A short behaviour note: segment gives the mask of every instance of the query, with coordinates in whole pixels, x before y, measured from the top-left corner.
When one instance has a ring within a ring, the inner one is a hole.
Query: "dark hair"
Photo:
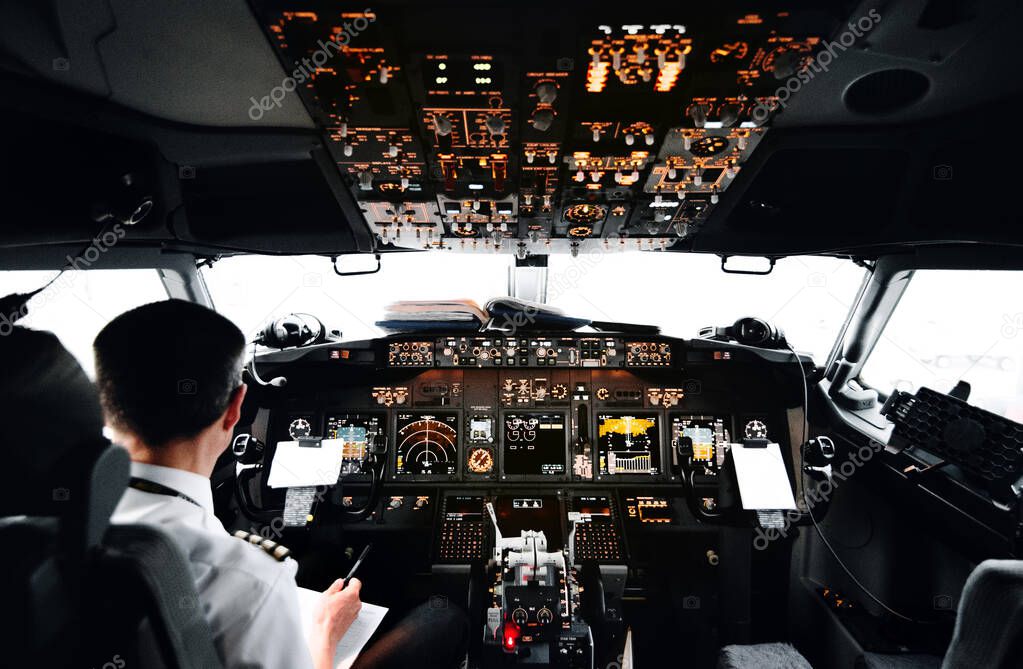
[[[230,321],[216,312],[196,304],[180,300],[169,300],[145,305],[122,314],[110,322],[96,337],[94,344],[97,383],[104,414],[114,428],[134,434],[147,446],[158,448],[173,440],[193,437],[215,422],[225,411],[235,390],[240,386],[245,340],[240,330]]]

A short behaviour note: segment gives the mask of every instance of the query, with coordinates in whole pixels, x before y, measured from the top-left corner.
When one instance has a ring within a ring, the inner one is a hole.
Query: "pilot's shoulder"
[[[233,537],[250,544],[260,549],[267,555],[277,562],[284,562],[290,557],[291,553],[290,549],[258,534],[250,533],[243,530],[238,530],[233,533]]]
[[[245,539],[224,532],[223,526],[198,528],[185,523],[174,522],[164,524],[164,528],[174,536],[185,551],[188,558],[201,573],[220,579],[231,579],[233,574],[261,583],[268,588],[273,586],[285,575],[294,576],[297,565],[287,557],[286,549],[275,544],[269,553],[261,544],[263,536],[244,533]]]

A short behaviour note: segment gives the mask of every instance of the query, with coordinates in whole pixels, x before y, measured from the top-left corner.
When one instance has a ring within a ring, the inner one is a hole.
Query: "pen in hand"
[[[355,562],[348,574],[344,579],[343,586],[347,587],[368,554],[373,544],[367,544]]]

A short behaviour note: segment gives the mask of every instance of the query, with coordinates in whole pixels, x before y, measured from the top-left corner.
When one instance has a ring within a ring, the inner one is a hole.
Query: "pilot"
[[[190,302],[171,300],[142,306],[113,319],[94,341],[97,380],[104,416],[114,442],[125,447],[132,458],[130,486],[114,513],[113,522],[155,524],[174,538],[188,558],[218,652],[227,667],[275,667],[328,669],[333,666],[334,650],[360,611],[360,582],[353,578],[346,588],[339,578],[323,593],[315,613],[310,638],[303,638],[295,577],[296,565],[290,558],[280,562],[259,547],[230,535],[214,514],[210,479],[217,459],[229,445],[247,391],[241,377],[245,340],[236,326],[215,312]],[[464,658],[469,635],[466,617],[452,607],[431,607],[424,604],[364,649],[352,669],[383,667],[456,667]]]

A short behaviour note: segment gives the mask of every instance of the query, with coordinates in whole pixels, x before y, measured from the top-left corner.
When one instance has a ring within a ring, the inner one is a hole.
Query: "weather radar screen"
[[[425,476],[439,475],[448,476],[456,474],[459,459],[458,454],[458,415],[453,413],[400,413],[397,415],[395,457],[395,475],[400,476],[406,475]]]
[[[657,475],[661,473],[660,434],[657,414],[599,414],[597,434],[598,440],[599,472],[600,476],[633,475]]]

